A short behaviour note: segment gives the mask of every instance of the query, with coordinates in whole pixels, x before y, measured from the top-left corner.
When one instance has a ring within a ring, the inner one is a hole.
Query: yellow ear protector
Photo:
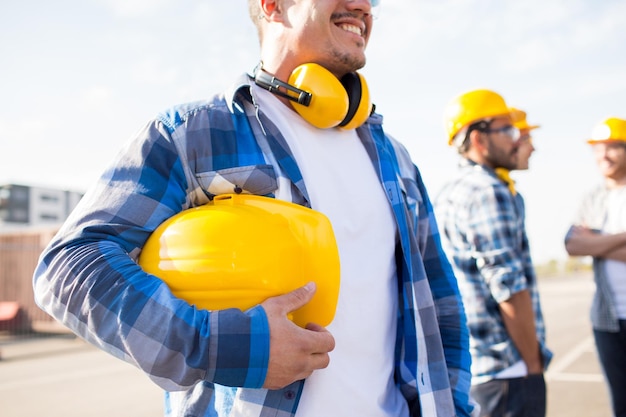
[[[344,129],[352,129],[358,127],[364,123],[373,111],[373,106],[370,100],[369,89],[363,76],[355,72],[346,74],[339,80],[330,71],[317,64],[309,63],[298,66],[291,74],[287,83],[278,79],[264,70],[261,64],[254,70],[254,80],[257,85],[279,96],[289,99],[293,107],[303,118],[316,127],[324,129],[338,126]]]

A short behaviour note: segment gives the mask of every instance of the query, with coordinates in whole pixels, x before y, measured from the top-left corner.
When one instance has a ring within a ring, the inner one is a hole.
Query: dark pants
[[[598,354],[608,385],[610,391],[613,410],[615,417],[626,417],[626,320],[620,320],[620,332],[609,332],[594,330],[595,341]]]
[[[480,417],[545,417],[546,413],[546,386],[543,374],[537,374],[522,378],[504,379],[495,379],[482,384],[476,385],[471,387],[471,396],[481,407]]]

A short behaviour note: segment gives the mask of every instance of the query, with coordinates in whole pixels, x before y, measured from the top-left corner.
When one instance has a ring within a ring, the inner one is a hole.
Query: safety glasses
[[[371,13],[374,18],[377,19],[380,17],[380,8],[381,10],[380,4],[381,0],[370,0],[371,9]]]
[[[520,133],[519,129],[512,125],[507,125],[502,127],[494,129],[489,127],[482,131],[489,134],[503,134],[510,137],[514,141],[520,140]]]

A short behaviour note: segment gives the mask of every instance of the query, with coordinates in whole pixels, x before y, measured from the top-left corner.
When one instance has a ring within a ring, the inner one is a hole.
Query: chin
[[[366,60],[364,55],[359,55],[351,54],[345,53],[347,54],[335,54],[335,62],[326,67],[332,71],[330,72],[339,73],[343,73],[354,72],[361,69],[365,66]]]

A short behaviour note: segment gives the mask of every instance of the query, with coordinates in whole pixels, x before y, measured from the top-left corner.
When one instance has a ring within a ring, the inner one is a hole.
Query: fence
[[[58,228],[54,228],[30,229],[0,232],[0,331],[16,334],[32,333],[39,331],[51,331],[58,327],[52,318],[38,307],[34,300],[32,285],[32,278],[39,256]]]

